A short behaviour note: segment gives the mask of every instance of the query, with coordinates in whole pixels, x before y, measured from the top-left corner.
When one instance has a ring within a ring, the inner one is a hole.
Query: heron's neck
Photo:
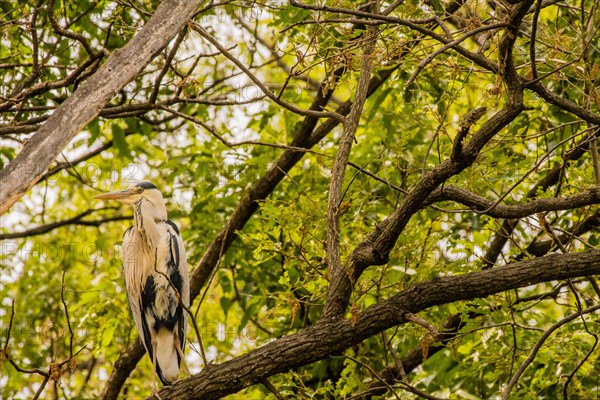
[[[134,219],[136,229],[148,245],[151,247],[155,246],[160,236],[158,224],[167,220],[167,212],[165,206],[162,204],[152,204],[148,199],[140,199],[135,205]]]

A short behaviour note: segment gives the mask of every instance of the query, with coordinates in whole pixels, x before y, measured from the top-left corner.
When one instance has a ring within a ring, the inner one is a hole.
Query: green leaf
[[[96,118],[90,122],[87,127],[87,129],[90,133],[90,137],[88,141],[88,145],[90,145],[94,143],[98,138],[99,137],[101,132],[99,120],[100,119]],[[113,131],[113,135],[114,137],[114,133]]]
[[[111,124],[111,129],[113,137],[113,144],[117,150],[118,156],[129,159],[132,159],[132,156],[129,147],[125,138],[125,133],[123,129],[116,123]]]
[[[221,309],[222,309],[225,316],[226,318],[228,313],[228,312],[232,304],[232,301],[227,297],[221,297],[219,301],[220,301]]]

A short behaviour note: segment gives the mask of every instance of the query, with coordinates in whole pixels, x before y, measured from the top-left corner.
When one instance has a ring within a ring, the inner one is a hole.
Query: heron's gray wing
[[[189,276],[184,246],[177,225],[171,221],[167,221],[169,226],[170,240],[169,259],[167,263],[167,274],[172,284],[178,291],[181,297],[182,303],[189,308]],[[176,311],[177,321],[177,332],[180,340],[181,350],[183,351],[186,339],[187,321],[187,313],[179,303]]]

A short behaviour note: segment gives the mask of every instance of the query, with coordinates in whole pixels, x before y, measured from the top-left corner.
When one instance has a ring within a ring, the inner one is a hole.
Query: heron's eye
[[[144,190],[144,188],[142,187],[138,187],[137,189],[138,193],[142,193]]]

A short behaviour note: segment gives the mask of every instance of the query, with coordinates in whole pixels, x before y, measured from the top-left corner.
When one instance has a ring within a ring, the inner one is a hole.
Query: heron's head
[[[164,201],[161,193],[155,185],[149,182],[145,181],[133,185],[123,190],[109,192],[94,196],[94,198],[102,200],[116,200],[126,204],[135,204],[141,199],[147,200],[151,204],[157,207],[160,205],[164,207]]]

